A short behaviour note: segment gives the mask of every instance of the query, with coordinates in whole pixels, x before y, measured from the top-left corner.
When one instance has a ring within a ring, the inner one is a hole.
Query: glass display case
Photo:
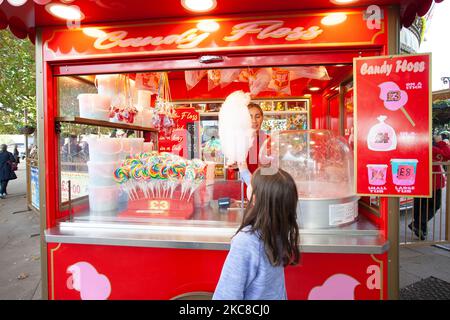
[[[109,82],[97,75],[74,77],[58,77],[56,82],[58,91],[58,115],[56,125],[59,143],[58,152],[59,184],[59,215],[61,225],[104,224],[137,225],[141,224],[164,227],[221,227],[227,231],[236,229],[242,219],[242,185],[240,181],[227,181],[216,178],[221,167],[214,164],[223,160],[220,149],[214,142],[214,127],[217,121],[204,119],[205,127],[211,129],[202,131],[203,147],[218,151],[210,153],[213,158],[201,160],[158,151],[158,141],[162,131],[171,129],[165,125],[165,119],[161,119],[157,129],[153,123],[155,112],[151,111],[145,115],[147,109],[153,109],[150,98],[145,99],[127,86],[133,86],[131,76],[109,75]],[[118,112],[112,113],[117,96],[127,91],[128,102],[122,101],[118,104],[125,107]],[[118,87],[123,89],[117,90],[117,83],[123,83]],[[145,113],[140,120],[139,113]],[[185,104],[179,107],[191,107]],[[134,117],[129,115],[135,111]]]
[[[260,158],[264,157],[270,159],[270,166],[262,169],[262,173],[271,171],[277,168],[283,169],[292,175],[296,183],[299,199],[298,218],[302,228],[324,228],[335,227],[355,221],[358,215],[358,198],[355,193],[354,186],[354,174],[353,153],[345,139],[335,135],[332,131],[324,130],[286,130],[272,135],[270,141],[266,141],[260,152]]]

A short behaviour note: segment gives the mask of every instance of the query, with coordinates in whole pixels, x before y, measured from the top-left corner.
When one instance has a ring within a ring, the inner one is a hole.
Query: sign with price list
[[[195,150],[195,142],[198,141],[198,133],[195,129],[195,123],[199,123],[199,113],[193,108],[177,108],[175,111],[176,115],[174,119],[174,127],[170,135],[166,135],[163,130],[159,130],[159,135],[158,152],[169,152],[189,159],[197,157],[199,153]]]
[[[432,164],[431,127],[431,89],[430,70],[431,54],[418,54],[414,55],[382,56],[366,58],[354,58],[355,102],[355,172],[356,192],[361,195],[406,196],[427,197],[431,196],[431,168]]]

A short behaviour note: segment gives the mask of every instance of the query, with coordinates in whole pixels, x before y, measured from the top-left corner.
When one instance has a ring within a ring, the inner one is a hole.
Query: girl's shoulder
[[[257,245],[261,241],[260,236],[258,231],[252,230],[251,226],[246,226],[236,234],[233,238],[232,242],[235,244],[237,243],[242,244]]]

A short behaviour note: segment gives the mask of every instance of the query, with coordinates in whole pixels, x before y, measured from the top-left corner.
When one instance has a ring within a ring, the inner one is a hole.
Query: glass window
[[[59,183],[60,215],[70,221],[142,223],[181,225],[238,226],[242,218],[243,194],[244,189],[236,174],[231,174],[225,168],[219,133],[218,116],[222,104],[227,95],[238,89],[248,91],[249,79],[230,69],[222,75],[229,77],[219,83],[212,83],[207,73],[184,71],[146,72],[123,74],[104,74],[77,76],[61,76],[57,78],[59,137]],[[277,130],[309,129],[309,99],[300,95],[281,94],[267,88],[254,96],[251,102],[259,104],[264,113],[262,129],[270,133]]]

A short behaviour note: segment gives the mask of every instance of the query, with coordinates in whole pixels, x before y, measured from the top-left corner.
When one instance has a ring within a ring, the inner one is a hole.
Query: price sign
[[[430,64],[431,56],[427,54],[415,55],[380,56],[354,59],[355,105],[355,128],[354,132],[355,156],[355,174],[356,190],[358,195],[408,196],[427,197],[431,196],[431,168],[432,164],[431,127],[431,103]]]

